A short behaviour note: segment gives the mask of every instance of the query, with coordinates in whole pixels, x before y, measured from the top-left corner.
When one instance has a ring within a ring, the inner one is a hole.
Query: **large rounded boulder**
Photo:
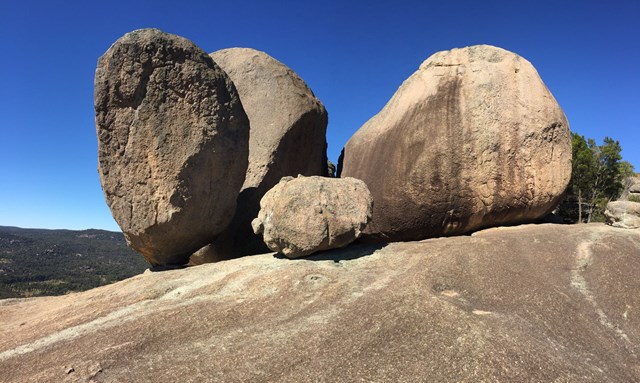
[[[321,177],[300,177],[285,177],[274,187],[265,194],[260,203],[261,208],[258,216],[252,223],[254,232],[263,236],[265,242],[271,250],[279,252],[290,258],[296,258],[306,256],[316,252],[345,246],[357,239],[371,218],[373,201],[371,195],[364,182],[351,178],[342,179]]]
[[[606,223],[614,227],[629,229],[640,229],[640,203],[631,201],[612,201],[607,204],[605,212]]]
[[[228,225],[235,210],[237,196],[244,180],[248,158],[249,122],[232,82],[205,52],[186,39],[154,29],[144,29],[128,33],[114,43],[99,60],[95,77],[95,104],[99,157],[99,173],[105,197],[115,219],[124,233],[130,246],[141,253],[153,265],[178,264],[187,262],[190,254],[211,241]]]
[[[262,253],[268,251],[260,236],[254,234],[250,222],[259,214],[261,197],[285,176],[295,176],[299,174],[306,176],[322,176],[327,174],[326,135],[328,117],[324,106],[302,79],[289,67],[263,52],[248,48],[231,48],[214,52],[210,56],[229,76],[238,90],[243,106],[250,120],[249,163],[244,184],[238,200],[237,210],[230,226],[210,247],[204,261]]]
[[[440,52],[429,57],[411,77],[406,80],[383,109],[356,132],[343,149],[342,175],[362,179],[368,186],[375,201],[373,217],[364,234],[370,240],[399,241],[460,234],[486,227],[522,223],[544,217],[558,204],[569,182],[571,171],[571,145],[569,127],[565,115],[531,64],[520,56],[499,48],[483,45]]]

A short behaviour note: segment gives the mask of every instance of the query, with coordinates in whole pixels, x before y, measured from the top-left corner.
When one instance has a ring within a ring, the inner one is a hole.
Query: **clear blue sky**
[[[93,105],[93,78],[97,60],[122,34],[138,28],[153,27],[189,38],[207,52],[234,46],[251,47],[264,51],[291,67],[306,81],[329,111],[329,158],[335,162],[344,143],[366,121],[379,111],[400,85],[429,56],[437,51],[478,44],[492,44],[515,52],[532,62],[568,117],[572,130],[600,141],[607,135],[620,141],[625,159],[640,168],[640,1],[461,1],[359,1],[337,0],[308,2],[298,1],[60,1],[0,0],[0,225],[74,229],[95,228],[118,230],[104,201],[97,172],[97,150]]]

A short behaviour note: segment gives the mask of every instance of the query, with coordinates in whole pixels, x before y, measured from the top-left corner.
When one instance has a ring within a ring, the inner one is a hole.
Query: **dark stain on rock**
[[[466,227],[468,214],[458,201],[465,194],[460,176],[462,168],[460,161],[456,160],[453,153],[447,152],[452,148],[462,150],[465,138],[461,133],[462,117],[460,109],[461,95],[461,78],[457,76],[442,77],[436,94],[425,103],[419,104],[405,114],[400,122],[387,132],[384,139],[376,140],[373,146],[355,153],[344,152],[345,159],[352,155],[358,159],[359,169],[350,168],[348,175],[357,178],[366,178],[374,199],[374,212],[371,227],[363,234],[377,240],[384,240],[390,236],[398,240],[405,240],[457,234]],[[429,205],[415,203],[410,197],[412,191],[399,192],[395,185],[404,182],[414,189],[428,190],[434,203]],[[426,154],[424,150],[438,150],[434,155]],[[373,235],[371,228],[381,233]],[[442,144],[435,143],[428,140],[442,141]],[[383,220],[375,219],[384,216]]]

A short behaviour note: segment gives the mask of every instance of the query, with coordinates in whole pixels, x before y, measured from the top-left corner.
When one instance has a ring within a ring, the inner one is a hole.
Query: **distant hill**
[[[0,226],[0,299],[8,298],[66,294],[67,292],[82,291],[124,279],[143,272],[149,266],[141,255],[128,248],[122,233],[91,229],[82,231],[62,230],[28,229]]]

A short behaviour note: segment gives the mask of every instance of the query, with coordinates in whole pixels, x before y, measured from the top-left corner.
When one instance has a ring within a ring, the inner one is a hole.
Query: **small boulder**
[[[640,228],[640,203],[629,201],[612,201],[607,204],[605,212],[606,222],[613,227],[629,229],[636,229]]]
[[[95,105],[100,177],[107,203],[131,247],[141,253],[153,266],[186,263],[190,254],[210,242],[228,225],[235,210],[237,196],[244,180],[248,157],[249,122],[234,86],[229,78],[208,55],[189,40],[154,29],[144,29],[128,33],[114,43],[99,60],[95,76]]]
[[[411,77],[406,80],[383,109],[358,130],[345,146],[339,172],[343,176],[359,178],[366,183],[375,201],[373,217],[362,236],[373,241],[404,241],[463,234],[487,227],[531,222],[549,214],[561,200],[570,179],[572,154],[569,126],[564,113],[531,64],[520,56],[496,47],[481,45],[437,53],[428,58]]]
[[[342,179],[318,177],[285,177],[273,188],[266,193],[260,202],[260,211],[258,216],[252,223],[255,234],[263,234],[264,241],[271,250],[279,252],[290,258],[304,257],[316,252],[345,246],[357,239],[371,218],[373,201],[367,186],[360,180],[349,178]]]
[[[249,161],[245,181],[238,198],[238,206],[229,227],[206,250],[191,260],[199,263],[261,253],[268,251],[261,237],[252,233],[251,222],[259,214],[261,197],[285,176],[327,176],[326,133],[328,117],[324,106],[307,85],[296,73],[284,64],[263,52],[248,48],[230,48],[217,51],[209,55],[229,76],[237,89],[243,106],[250,120]]]

